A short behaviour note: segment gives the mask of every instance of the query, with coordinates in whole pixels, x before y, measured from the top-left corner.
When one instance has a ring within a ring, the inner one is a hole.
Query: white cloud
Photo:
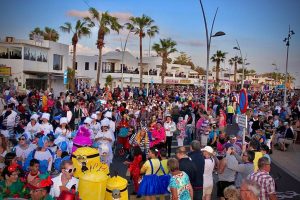
[[[86,46],[83,45],[78,43],[77,46],[76,51],[77,55],[82,55],[91,56],[98,55],[98,50],[95,46],[95,48],[93,48]],[[114,49],[108,46],[105,46],[102,51],[102,54],[104,54],[110,51],[114,50]],[[71,52],[73,48],[71,44],[69,47],[69,48]]]

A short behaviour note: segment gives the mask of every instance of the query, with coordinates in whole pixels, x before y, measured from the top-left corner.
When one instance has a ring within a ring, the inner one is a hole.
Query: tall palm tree
[[[109,34],[111,30],[116,31],[118,34],[121,28],[123,27],[118,23],[118,18],[110,15],[107,11],[103,13],[99,13],[95,8],[90,8],[89,11],[92,17],[88,18],[84,18],[92,23],[93,23],[95,22],[99,29],[98,30],[98,35],[96,44],[99,51],[98,65],[97,72],[96,85],[100,85],[100,79],[102,71],[102,50],[104,46],[105,42],[104,44],[105,35]]]
[[[67,21],[64,25],[60,26],[60,30],[63,32],[67,32],[68,33],[72,32],[73,33],[72,40],[73,50],[73,54],[72,69],[75,73],[76,57],[76,50],[77,44],[80,38],[84,36],[90,36],[91,32],[91,27],[94,25],[85,20],[81,21],[82,20],[77,20],[75,27],[72,27],[72,24],[68,22]],[[75,76],[70,78],[69,85],[70,88],[73,92],[75,89]]]
[[[140,64],[139,62],[140,68],[140,87],[142,87],[142,83],[143,73],[144,68],[142,62],[143,55],[142,54],[143,52],[142,40],[145,36],[145,33],[149,32],[147,31],[155,28],[152,27],[156,27],[153,25],[154,21],[154,20],[150,18],[150,17],[143,14],[141,17],[131,17],[130,19],[130,23],[133,25],[135,34],[139,36],[140,55]]]
[[[34,35],[39,35],[43,36],[44,34],[43,30],[38,27],[36,27],[35,29],[34,27],[34,31],[33,29],[29,34],[29,39],[32,40],[34,39]]]
[[[59,38],[59,36],[58,32],[54,29],[47,27],[46,26],[43,32],[44,40],[47,40],[57,42]]]
[[[229,63],[230,65],[234,65],[234,80],[235,84],[237,82],[237,78],[236,78],[238,70],[237,67],[238,64],[242,64],[242,58],[237,56],[234,57],[229,59]]]
[[[176,52],[178,50],[174,47],[178,44],[170,38],[166,38],[168,39],[160,39],[160,43],[155,43],[152,48],[162,59],[161,74],[162,86],[164,83],[164,79],[166,74],[167,68],[167,64],[170,59],[169,60],[169,55],[172,53]]]
[[[224,62],[225,58],[227,53],[225,52],[223,52],[219,50],[211,57],[211,61],[216,63],[216,82],[218,85],[220,78],[219,79],[220,68],[220,63],[223,62]]]
[[[149,27],[151,28],[147,30],[147,34],[149,38],[149,55],[147,56],[150,56],[151,46],[151,38],[152,38],[157,34],[159,33],[159,28],[156,26],[151,26],[153,27]]]

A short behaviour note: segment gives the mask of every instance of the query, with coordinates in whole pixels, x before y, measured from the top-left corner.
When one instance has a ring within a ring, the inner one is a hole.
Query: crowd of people
[[[173,200],[201,199],[206,200],[212,199],[213,191],[217,191],[217,198],[235,200],[276,199],[275,181],[269,173],[271,161],[269,154],[276,148],[285,152],[292,144],[296,135],[293,127],[299,127],[300,105],[299,96],[292,92],[288,92],[288,104],[283,105],[283,91],[248,91],[249,110],[245,113],[248,117],[248,128],[245,134],[236,122],[241,112],[239,105],[239,92],[222,93],[213,91],[209,92],[207,110],[204,104],[204,91],[200,88],[181,86],[171,86],[167,88],[155,86],[148,91],[144,88],[99,88],[94,87],[81,89],[77,92],[66,91],[55,97],[52,90],[28,90],[25,94],[6,89],[0,98],[0,174],[0,198],[17,197],[36,199],[65,199],[68,194],[74,199],[80,198],[78,191],[79,179],[74,176],[75,170],[87,171],[85,164],[79,170],[72,161],[75,151],[83,147],[90,147],[98,150],[100,162],[109,166],[115,164],[114,156],[122,157],[130,175],[130,181],[133,185],[133,194],[146,199],[154,199],[159,196],[163,200],[167,194]]]

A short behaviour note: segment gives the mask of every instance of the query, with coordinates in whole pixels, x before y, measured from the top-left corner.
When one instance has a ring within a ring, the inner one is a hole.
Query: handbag
[[[160,186],[161,190],[160,193],[163,194],[169,194],[170,192],[169,193],[168,188],[170,181],[171,176],[168,174],[166,174],[164,169],[161,163],[160,164],[160,169],[161,169],[163,173],[164,174],[159,176],[159,177],[161,188]]]

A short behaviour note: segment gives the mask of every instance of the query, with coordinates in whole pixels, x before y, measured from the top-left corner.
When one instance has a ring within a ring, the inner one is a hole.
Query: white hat
[[[97,119],[97,115],[96,114],[92,114],[91,117],[93,119]]]
[[[110,120],[106,118],[104,118],[101,122],[101,127],[105,126],[109,126],[110,124]]]
[[[109,148],[107,144],[103,144],[100,146],[100,150],[101,154],[108,153],[109,153]]]
[[[201,151],[205,151],[211,154],[213,154],[214,151],[212,147],[210,146],[206,146],[202,149],[201,150]]]
[[[84,123],[89,124],[91,124],[92,120],[90,117],[87,117],[84,121]]]
[[[37,121],[39,117],[39,115],[35,114],[33,114],[30,118],[30,120],[34,120]]]
[[[167,119],[167,117],[171,117],[171,114],[167,113],[165,116]]]
[[[66,123],[64,124],[68,124],[68,119],[66,117],[62,117],[61,119],[60,117],[60,125]]]
[[[112,118],[112,112],[111,111],[107,111],[104,115],[104,117],[108,118]]]
[[[96,114],[101,114],[101,112],[100,111],[96,111]]]
[[[49,120],[50,118],[50,114],[48,113],[43,113],[41,119],[45,119]]]

